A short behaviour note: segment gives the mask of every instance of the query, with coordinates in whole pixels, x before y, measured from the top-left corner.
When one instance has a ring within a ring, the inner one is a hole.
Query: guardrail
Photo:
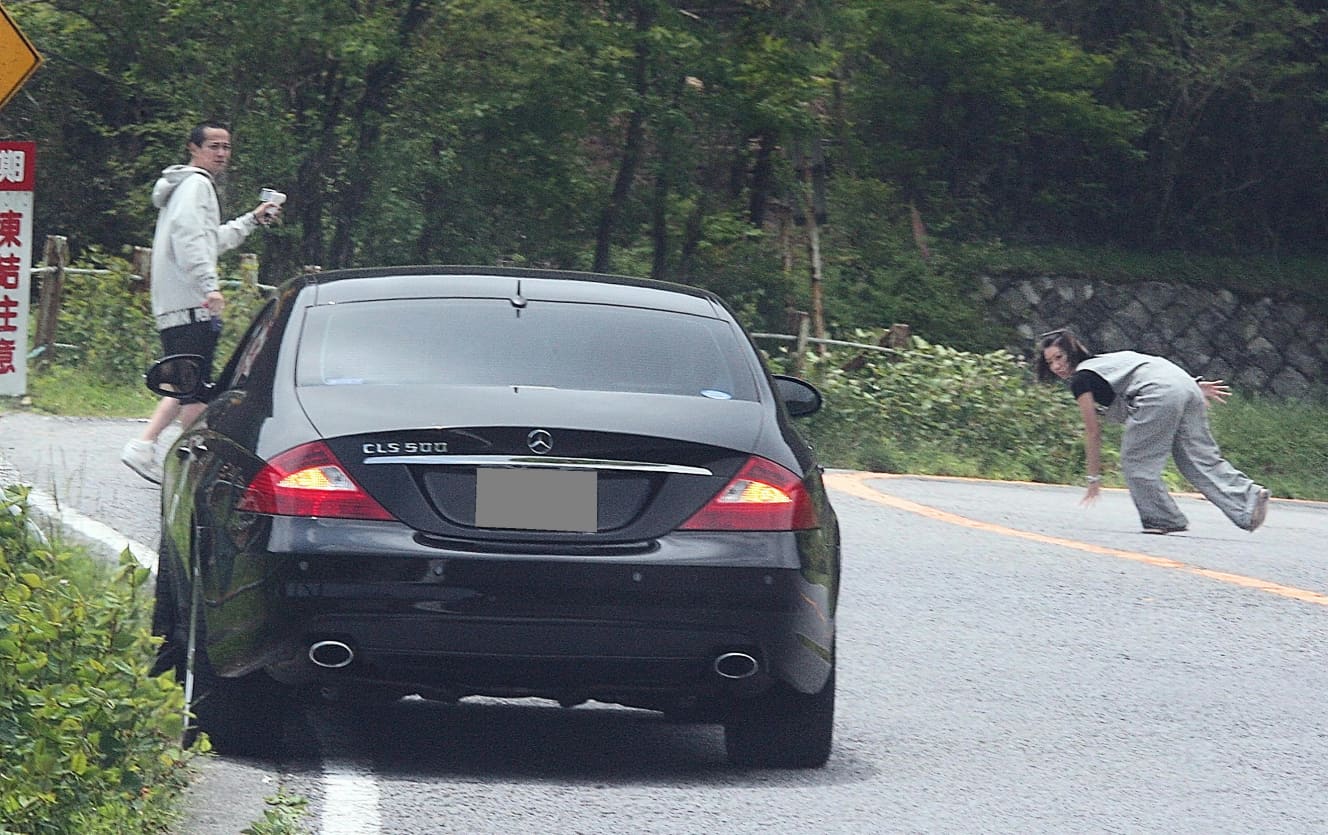
[[[753,339],[771,339],[796,343],[793,353],[793,366],[791,370],[794,374],[801,374],[804,367],[804,358],[809,346],[834,346],[856,348],[865,351],[888,353],[907,348],[911,343],[911,329],[909,324],[894,323],[877,344],[873,344],[813,337],[809,335],[808,314],[798,311],[797,315],[799,319],[798,335],[770,333],[751,333]],[[855,369],[863,364],[865,358],[860,355],[845,365],[845,370]]]

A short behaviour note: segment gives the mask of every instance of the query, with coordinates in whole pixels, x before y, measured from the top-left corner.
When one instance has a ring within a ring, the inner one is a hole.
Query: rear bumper
[[[833,590],[809,581],[798,570],[529,560],[475,559],[421,560],[363,556],[306,560],[281,557],[280,584],[272,590],[270,641],[255,653],[279,680],[325,686],[384,685],[406,692],[433,692],[451,695],[539,696],[572,702],[589,699],[663,709],[699,701],[751,698],[780,683],[801,693],[819,692],[831,671],[834,643]],[[343,643],[354,658],[342,667],[319,666],[311,660],[309,648],[322,640]],[[750,676],[741,662],[717,669],[716,661],[728,652],[754,659]]]

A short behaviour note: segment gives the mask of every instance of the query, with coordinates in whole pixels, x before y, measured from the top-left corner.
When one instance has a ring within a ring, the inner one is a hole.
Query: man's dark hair
[[[1072,371],[1084,360],[1094,356],[1093,352],[1068,329],[1063,328],[1040,335],[1035,363],[1036,374],[1039,381],[1046,382],[1058,379],[1051,370],[1045,358],[1045,350],[1055,345],[1063,350]]]
[[[217,121],[206,121],[195,126],[190,132],[187,140],[189,144],[201,147],[206,138],[206,131],[212,129],[217,129],[224,130],[230,133],[230,129],[227,124]]]

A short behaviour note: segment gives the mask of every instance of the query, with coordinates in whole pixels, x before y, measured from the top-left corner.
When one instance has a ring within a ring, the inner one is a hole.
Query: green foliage
[[[186,780],[186,753],[179,746],[184,708],[180,688],[168,678],[147,675],[157,642],[148,631],[148,574],[126,550],[113,573],[94,565],[86,554],[48,543],[27,520],[24,488],[9,488],[0,504],[0,743],[6,762],[0,774],[0,831],[38,835],[150,833],[167,831],[175,817],[174,808]]]
[[[1126,157],[1141,123],[1130,110],[1101,101],[1096,92],[1112,70],[1109,58],[1085,52],[1077,43],[988,4],[971,0],[910,0],[872,4],[851,52],[845,101],[859,174],[899,185],[910,200],[927,201],[933,212],[963,219],[970,228],[1018,228],[1034,217],[1053,225],[1066,209],[1093,216],[1093,194],[1101,190],[1102,162]]]
[[[1134,20],[1115,48],[1117,86],[1121,101],[1147,115],[1138,164],[1120,169],[1123,180],[1150,183],[1149,197],[1132,216],[1121,216],[1121,232],[1159,246],[1178,238],[1192,242],[1194,247],[1236,253],[1249,247],[1277,250],[1280,236],[1301,237],[1310,226],[1296,208],[1304,179],[1322,177],[1316,160],[1328,149],[1323,132],[1291,138],[1297,124],[1324,119],[1323,13],[1321,4],[1306,5],[1282,0],[1229,0],[1211,3],[1163,0]],[[1251,237],[1251,229],[1265,230]]]
[[[39,362],[30,378],[36,404],[49,411],[65,412],[61,402],[67,399],[73,404],[90,400],[82,409],[94,408],[98,414],[140,414],[151,411],[155,401],[141,384],[145,369],[161,355],[160,339],[151,313],[149,289],[134,275],[128,261],[95,251],[72,267],[96,273],[70,272],[65,277],[56,334],[57,349],[52,363]],[[265,299],[260,291],[234,278],[223,280],[223,291],[227,299],[226,322],[217,351],[217,371]]]
[[[830,215],[832,221],[825,229],[827,324],[838,333],[854,328],[883,328],[895,323],[906,323],[930,340],[966,350],[986,351],[1003,344],[1002,335],[985,322],[974,270],[947,257],[951,246],[934,247],[926,258],[913,238],[909,209],[895,191],[873,180],[838,180],[831,194]]]
[[[1224,456],[1280,497],[1317,500],[1328,499],[1328,407],[1323,402],[1277,401],[1265,398],[1233,397],[1224,404],[1210,409],[1210,420],[1214,434],[1221,444]]]
[[[281,792],[276,795],[266,798],[267,808],[262,819],[251,824],[241,831],[240,835],[300,835],[309,831],[302,823],[307,809],[307,799]]]
[[[411,65],[402,74],[397,103],[383,130],[394,138],[375,160],[381,174],[373,184],[372,206],[387,208],[367,215],[363,251],[369,263],[494,263],[501,260],[584,268],[585,230],[591,227],[604,182],[589,171],[579,141],[593,130],[591,120],[609,117],[604,108],[622,93],[615,69],[623,54],[613,25],[585,18],[579,5],[508,0],[478,0],[447,5],[423,23]]]
[[[810,420],[809,428],[823,454],[837,466],[933,474],[967,475],[1050,482],[1067,482],[1082,472],[1082,442],[1077,410],[1059,387],[1036,385],[1028,372],[1004,352],[976,354],[916,340],[913,348],[869,355],[860,369],[844,370],[855,355],[842,349],[811,359],[808,375],[822,387],[827,405]],[[859,333],[854,341],[873,343],[872,333]]]
[[[1328,146],[1328,65],[1321,59],[1324,14],[1292,0],[1118,4],[1016,0],[765,0],[739,3],[567,2],[563,0],[337,3],[316,0],[120,1],[109,3],[13,3],[9,7],[47,61],[0,115],[0,135],[39,141],[35,228],[109,251],[150,240],[153,214],[147,193],[159,169],[181,159],[184,130],[202,118],[231,121],[237,149],[222,197],[226,216],[250,207],[257,187],[271,184],[291,193],[286,226],[261,237],[267,282],[311,263],[325,267],[443,261],[588,267],[599,245],[624,253],[648,252],[651,274],[681,273],[722,216],[742,216],[757,232],[768,232],[800,186],[794,150],[823,139],[829,181],[870,182],[916,205],[931,228],[955,239],[1088,240],[1131,245],[1275,251],[1321,251],[1328,229],[1322,211],[1328,184],[1319,171]],[[936,270],[908,275],[900,262],[884,269],[901,286],[934,281]],[[826,254],[879,267],[841,237]]]
[[[160,348],[145,282],[134,277],[129,262],[94,251],[74,265],[75,269],[107,271],[99,274],[69,273],[65,276],[56,333],[56,343],[73,347],[56,347],[56,363],[80,370],[91,378],[131,385],[140,379],[144,370],[157,355]]]
[[[720,295],[737,311],[739,318],[753,330],[788,331],[788,307],[808,309],[806,282],[799,277],[783,271],[768,237],[759,233],[733,215],[718,215],[711,218],[707,230],[708,243],[699,248],[685,278],[689,284],[707,289]]]

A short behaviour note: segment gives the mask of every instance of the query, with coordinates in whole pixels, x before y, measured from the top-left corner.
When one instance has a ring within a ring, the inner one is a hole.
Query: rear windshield
[[[411,299],[345,303],[311,308],[306,314],[297,363],[297,386],[368,385],[518,386],[687,395],[717,399],[756,400],[749,345],[728,322],[666,311],[579,303],[534,302],[518,309],[504,299]]]

